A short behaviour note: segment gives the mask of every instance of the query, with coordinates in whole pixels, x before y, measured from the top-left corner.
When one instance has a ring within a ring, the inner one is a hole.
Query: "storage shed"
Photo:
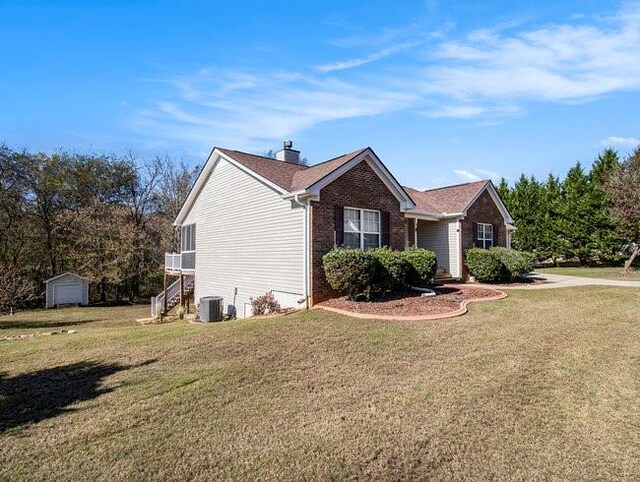
[[[69,271],[51,278],[45,281],[46,289],[46,308],[52,308],[59,305],[75,304],[82,305],[88,305],[89,299],[89,280]]]

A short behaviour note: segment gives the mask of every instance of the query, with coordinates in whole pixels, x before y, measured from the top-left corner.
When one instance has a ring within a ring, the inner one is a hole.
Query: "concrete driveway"
[[[568,287],[593,285],[600,286],[610,286],[631,287],[640,288],[640,281],[614,280],[562,275],[545,273],[543,274],[534,272],[527,276],[531,278],[546,280],[546,283],[541,284],[523,285],[514,286],[504,285],[500,285],[500,288],[511,289],[548,289]]]

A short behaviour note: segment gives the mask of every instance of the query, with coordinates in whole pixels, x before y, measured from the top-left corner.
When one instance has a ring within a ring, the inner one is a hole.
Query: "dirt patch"
[[[346,312],[392,318],[414,317],[435,318],[455,314],[461,314],[465,312],[466,302],[496,299],[504,297],[504,293],[490,288],[465,285],[443,285],[434,288],[438,296],[433,297],[421,297],[419,293],[412,291],[401,293],[387,294],[369,302],[359,301],[351,301],[344,297],[328,300],[317,305],[318,307]]]

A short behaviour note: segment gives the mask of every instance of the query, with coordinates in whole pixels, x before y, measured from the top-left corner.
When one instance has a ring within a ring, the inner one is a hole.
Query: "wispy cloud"
[[[432,64],[424,69],[424,93],[459,102],[471,102],[475,103],[505,101],[574,101],[583,102],[611,92],[640,89],[640,4],[627,4],[616,16],[583,24],[567,23],[526,30],[506,35],[489,30],[479,30],[460,40],[443,42],[436,51]]]
[[[453,30],[447,30],[442,40],[428,33],[418,38],[415,27],[389,29],[374,39],[343,39],[342,48],[374,49],[371,54],[319,65],[313,62],[295,71],[268,70],[259,72],[240,68],[209,68],[162,80],[166,93],[139,111],[131,123],[134,128],[157,138],[199,142],[204,146],[214,142],[262,151],[277,140],[299,134],[321,123],[406,110],[428,117],[476,121],[482,125],[489,125],[515,115],[523,115],[524,106],[532,102],[587,102],[609,93],[640,91],[640,3],[625,3],[619,11],[606,18],[573,18],[564,23],[541,26],[511,25],[508,29],[500,25],[475,31],[455,39]],[[395,65],[393,69],[379,61],[402,51],[411,56],[411,61]],[[490,174],[457,169],[456,175],[471,180]],[[613,145],[629,145],[638,139],[612,137],[607,140]],[[357,68],[371,64],[369,69]]]
[[[487,111],[484,107],[472,105],[445,105],[434,110],[424,111],[420,113],[428,117],[439,118],[446,118],[465,119],[477,117]]]
[[[494,181],[498,181],[502,176],[498,173],[494,171],[483,169],[478,168],[478,169],[469,170],[463,169],[453,169],[453,173],[463,180],[472,182],[477,181],[484,179],[490,179]]]
[[[344,70],[352,68],[359,67],[384,58],[399,52],[419,45],[419,42],[409,42],[389,47],[364,57],[330,63],[318,66],[316,68],[319,72],[326,73]]]
[[[629,137],[611,136],[606,138],[599,142],[599,145],[606,147],[611,147],[634,148],[640,145],[640,139],[633,137]]]
[[[279,73],[255,75],[244,73],[201,70],[197,74],[165,80],[174,90],[171,100],[159,100],[151,107],[138,113],[132,124],[137,130],[148,131],[153,130],[154,136],[193,140],[197,139],[207,144],[214,142],[255,150],[257,145],[262,149],[274,140],[279,140],[323,122],[341,119],[374,115],[409,106],[417,99],[410,93],[390,88],[369,88],[334,79],[320,79],[293,73]]]
[[[462,169],[454,169],[453,171],[456,175],[465,180],[470,181],[477,181],[481,179],[480,176],[479,176],[475,174],[470,171]]]

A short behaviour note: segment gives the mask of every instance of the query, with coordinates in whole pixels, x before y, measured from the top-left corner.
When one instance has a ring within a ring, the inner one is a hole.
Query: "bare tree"
[[[631,155],[611,172],[606,183],[606,189],[610,195],[612,202],[611,211],[614,218],[618,221],[621,233],[630,240],[630,256],[625,263],[624,272],[630,272],[634,261],[640,253],[640,146]]]

